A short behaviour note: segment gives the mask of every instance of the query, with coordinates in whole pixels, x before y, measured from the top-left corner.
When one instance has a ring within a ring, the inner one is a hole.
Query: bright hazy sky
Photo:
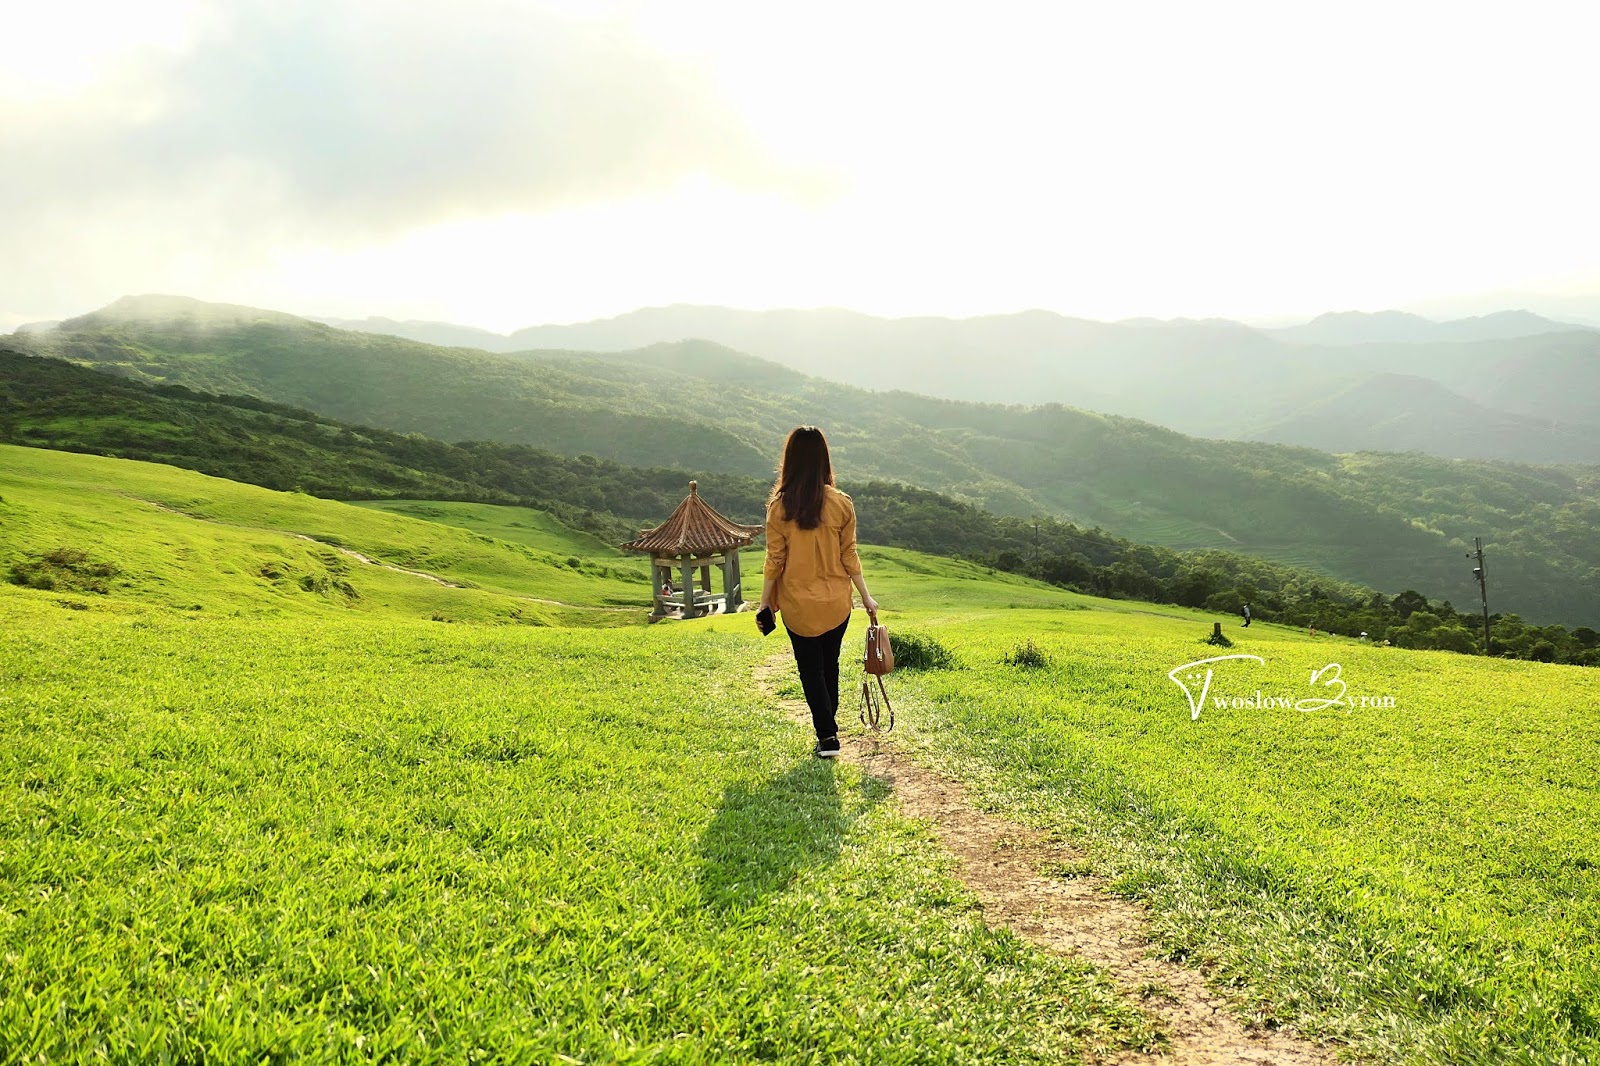
[[[541,2],[534,0],[0,0],[0,326],[82,313],[127,293],[168,292],[311,314],[441,319],[503,330],[680,302],[766,307],[844,306],[881,314],[965,315],[1040,307],[1087,317],[1309,317],[1321,311],[1416,306],[1477,292],[1600,296],[1593,48],[1600,22],[1594,3],[1140,2],[977,3]]]

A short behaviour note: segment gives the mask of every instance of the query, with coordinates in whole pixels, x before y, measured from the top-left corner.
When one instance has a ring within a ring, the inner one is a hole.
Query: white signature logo
[[[1180,687],[1189,703],[1193,720],[1198,720],[1214,675],[1214,670],[1209,665],[1232,660],[1249,660],[1264,665],[1266,660],[1258,656],[1246,654],[1234,654],[1204,659],[1182,665],[1169,672],[1167,676]],[[1186,682],[1200,681],[1199,667],[1206,667],[1199,692],[1195,693]],[[1185,679],[1180,679],[1179,675],[1186,671],[1195,671],[1185,675]]]
[[[1328,680],[1321,682],[1324,687],[1338,686],[1338,695],[1332,698],[1319,699],[1312,697],[1300,700],[1295,705],[1296,710],[1308,712],[1320,710],[1349,703],[1346,697],[1347,685],[1341,678],[1342,669],[1338,663],[1330,663],[1319,669],[1311,671],[1309,683],[1314,689],[1317,685],[1318,679],[1331,670],[1332,675]]]
[[[1290,697],[1266,695],[1258,691],[1251,696],[1215,697],[1211,702],[1218,708],[1274,708],[1291,709],[1309,713],[1334,707],[1395,708],[1395,697],[1349,696],[1347,683],[1342,679],[1342,666],[1337,663],[1329,663],[1310,672],[1308,684],[1314,689],[1335,689],[1332,696],[1312,696],[1296,700]],[[1215,672],[1215,664],[1236,660],[1244,660],[1265,666],[1265,660],[1259,656],[1247,654],[1232,654],[1194,661],[1174,668],[1166,675],[1183,691],[1191,712],[1191,720],[1198,720],[1207,701]]]

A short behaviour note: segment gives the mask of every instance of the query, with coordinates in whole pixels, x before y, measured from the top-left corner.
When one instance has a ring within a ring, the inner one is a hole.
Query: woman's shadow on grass
[[[841,793],[835,764],[829,760],[809,759],[755,784],[736,783],[725,789],[719,810],[700,837],[699,850],[704,862],[698,879],[704,905],[719,911],[744,908],[788,887],[804,867],[828,865],[837,859],[851,824],[890,794],[887,781],[864,775],[848,811]]]

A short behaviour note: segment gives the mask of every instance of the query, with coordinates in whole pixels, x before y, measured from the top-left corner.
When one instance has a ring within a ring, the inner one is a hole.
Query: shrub
[[[86,592],[105,594],[108,590],[108,579],[120,574],[119,568],[110,563],[92,561],[83,550],[62,547],[30,556],[12,564],[8,579],[14,584],[37,589]]]
[[[957,665],[952,653],[934,638],[920,633],[890,633],[890,642],[896,669],[931,670],[953,669]]]
[[[1050,660],[1031,638],[1023,644],[1016,645],[1008,655],[1004,658],[1003,662],[1009,665],[1031,669],[1043,668],[1050,665]]]
[[[350,599],[359,599],[360,595],[357,589],[348,582],[339,577],[325,574],[306,574],[299,579],[298,584],[304,591],[321,595],[327,595],[331,593],[338,593]]]

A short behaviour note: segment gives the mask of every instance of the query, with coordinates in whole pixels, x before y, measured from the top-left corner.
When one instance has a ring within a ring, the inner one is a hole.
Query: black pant
[[[800,636],[788,630],[805,698],[811,712],[815,731],[819,740],[834,738],[838,732],[836,714],[839,702],[839,658],[843,638],[849,623],[849,618],[834,629],[817,636]]]

